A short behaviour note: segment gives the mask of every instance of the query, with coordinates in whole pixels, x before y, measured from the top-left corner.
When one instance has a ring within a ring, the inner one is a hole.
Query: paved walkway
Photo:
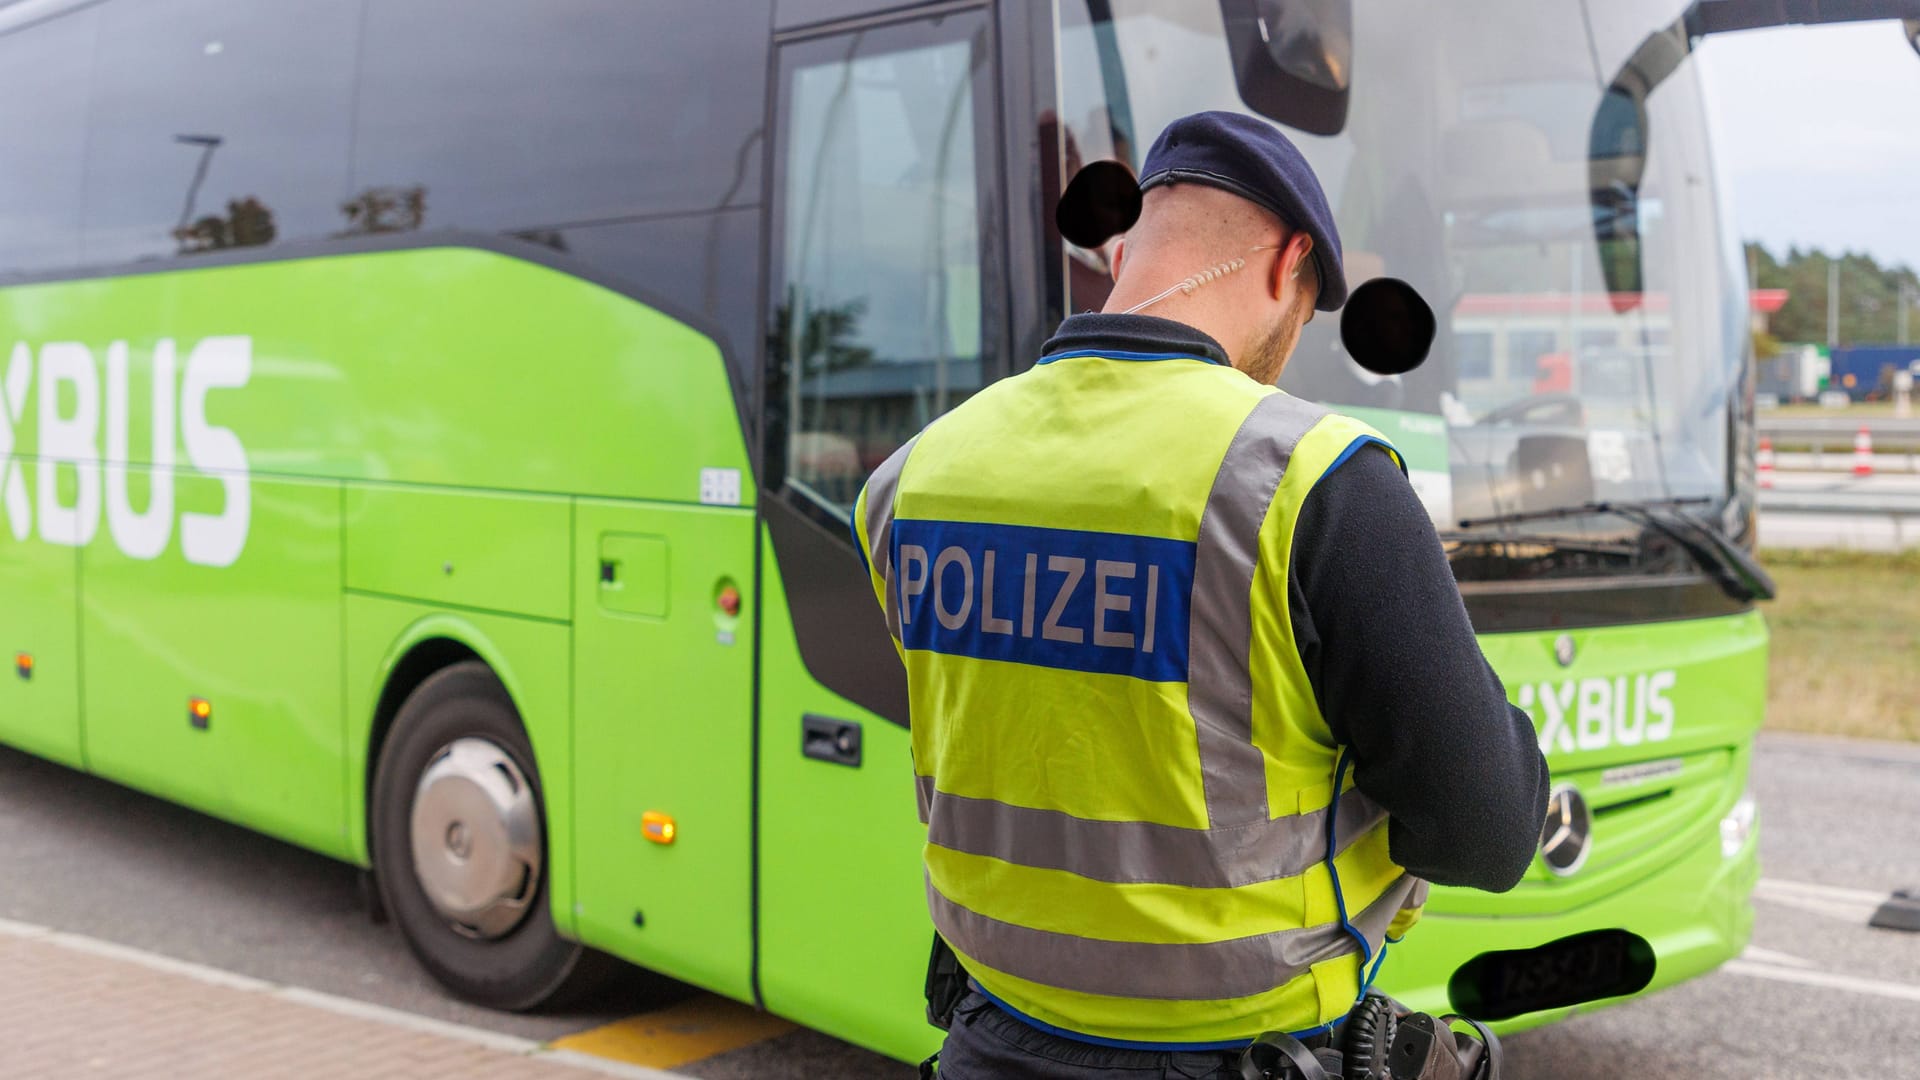
[[[7,1080],[64,1080],[75,1077],[152,1078],[199,1077],[507,1080],[585,1080],[596,1075],[645,1080],[666,1080],[678,1074],[604,1060],[526,1040],[311,991],[282,986],[46,928],[0,921],[0,1078]]]

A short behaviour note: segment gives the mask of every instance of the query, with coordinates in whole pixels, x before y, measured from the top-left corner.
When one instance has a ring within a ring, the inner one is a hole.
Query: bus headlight
[[[1731,859],[1743,850],[1754,829],[1757,819],[1757,808],[1755,800],[1750,792],[1745,792],[1737,801],[1720,823],[1721,842],[1723,857]]]

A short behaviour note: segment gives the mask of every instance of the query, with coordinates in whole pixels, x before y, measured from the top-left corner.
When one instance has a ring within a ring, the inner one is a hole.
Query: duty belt
[[[1446,1080],[1500,1080],[1501,1050],[1497,1037],[1481,1022],[1458,1016],[1437,1017],[1407,1011],[1385,995],[1370,991],[1351,1011],[1336,1040],[1321,1035],[1306,1041],[1278,1031],[1261,1035],[1243,1055],[1239,1069],[1244,1080]],[[1463,1037],[1450,1026],[1455,1021],[1469,1025],[1477,1037]]]

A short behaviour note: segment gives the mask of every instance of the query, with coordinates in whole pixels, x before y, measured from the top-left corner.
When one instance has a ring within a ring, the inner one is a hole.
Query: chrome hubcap
[[[528,913],[539,880],[542,854],[537,804],[524,774],[503,749],[484,738],[461,738],[438,750],[422,773],[413,798],[410,826],[414,872],[430,904],[459,933],[481,939],[497,938],[513,930]]]

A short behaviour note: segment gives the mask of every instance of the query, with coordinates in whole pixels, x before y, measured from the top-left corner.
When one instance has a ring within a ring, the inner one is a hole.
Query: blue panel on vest
[[[895,519],[892,536],[892,552],[901,602],[903,644],[907,648],[1070,670],[1128,676],[1155,682],[1182,682],[1187,678],[1189,614],[1195,559],[1195,543],[1123,534],[964,522]]]

